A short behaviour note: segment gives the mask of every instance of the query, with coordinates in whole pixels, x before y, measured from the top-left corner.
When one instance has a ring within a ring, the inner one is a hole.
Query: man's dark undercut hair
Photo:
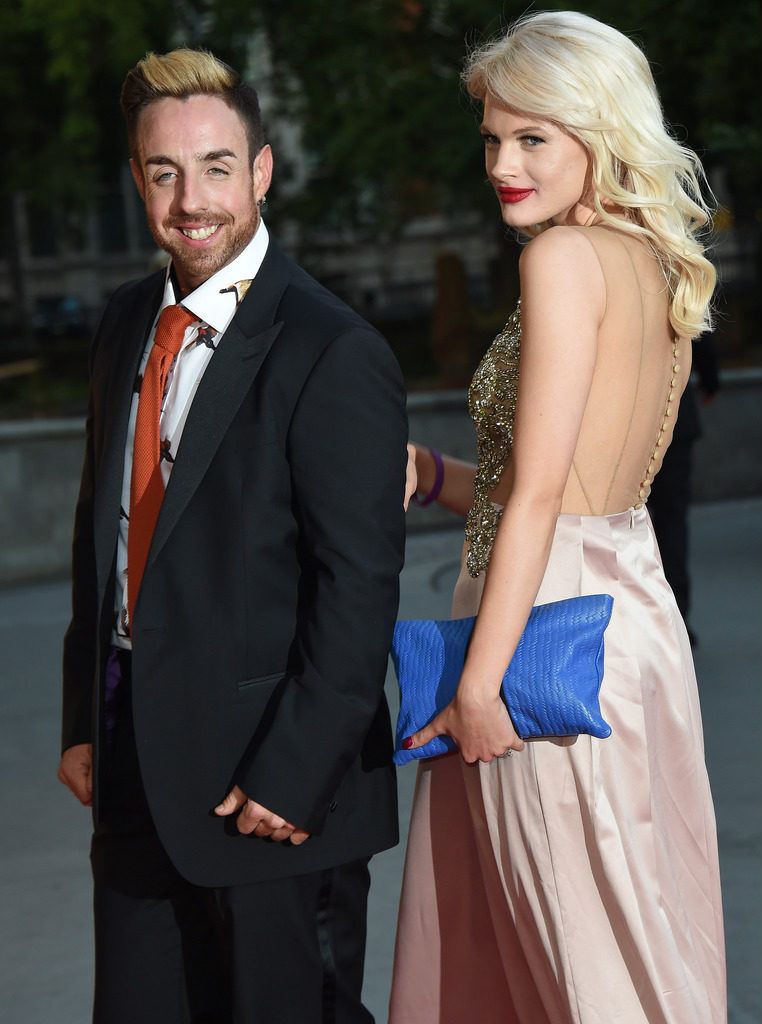
[[[247,133],[251,164],[265,143],[257,92],[242,80],[239,74],[208,51],[180,48],[163,55],[149,53],[127,73],[121,91],[121,107],[127,124],[128,138],[131,157],[137,158],[137,129],[141,112],[152,103],[165,98],[185,99],[197,95],[217,96],[239,115]]]

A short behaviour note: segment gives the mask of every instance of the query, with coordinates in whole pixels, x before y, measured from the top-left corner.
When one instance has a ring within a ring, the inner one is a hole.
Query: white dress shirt
[[[199,318],[186,329],[181,348],[170,370],[160,418],[160,432],[162,452],[161,471],[166,489],[187,417],[197,388],[218,345],[223,343],[225,331],[258,271],[266,254],[269,238],[265,225],[261,220],[254,237],[237,257],[181,300],[181,304]],[[131,650],[127,605],[127,569],[130,491],[135,427],[139,395],[136,389],[132,400],[126,442],[116,568],[115,619],[111,639],[113,645]],[[168,265],[163,299],[150,333],[138,372],[138,380],[142,377],[151,350],[160,313],[164,308],[177,302]]]

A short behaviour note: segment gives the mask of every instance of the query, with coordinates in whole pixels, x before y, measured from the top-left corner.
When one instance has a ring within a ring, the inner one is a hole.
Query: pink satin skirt
[[[605,673],[601,691],[602,711],[613,730],[610,738],[530,741],[521,754],[468,767],[457,754],[419,764],[400,908],[389,1023],[402,1024],[724,1024],[726,1017],[724,946],[715,821],[705,765],[698,694],[687,632],[665,579],[649,515],[643,508],[609,516],[560,515],[547,568],[536,603],[540,604],[581,594],[611,593],[615,607],[605,639]],[[453,617],[472,615],[478,610],[483,584],[462,570],[454,594]]]

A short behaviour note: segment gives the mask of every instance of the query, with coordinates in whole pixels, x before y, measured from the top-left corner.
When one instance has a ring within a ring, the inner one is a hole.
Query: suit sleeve
[[[309,831],[318,834],[337,788],[349,765],[356,759],[382,699],[388,652],[399,599],[399,576],[404,557],[404,494],[407,430],[404,388],[399,367],[384,340],[369,330],[356,329],[336,337],[314,367],[297,404],[289,435],[289,454],[303,560],[303,591],[296,637],[298,672],[285,680],[276,697],[272,715],[240,766],[236,781],[249,796]]]
[[[118,297],[129,285],[119,288],[106,307],[91,348],[89,368],[90,381],[84,459],[79,494],[76,507],[72,551],[72,616],[63,643],[63,687],[62,750],[77,744],[92,742],[92,723],[93,689],[96,672],[97,628],[98,624],[97,589],[93,526],[93,507],[95,468],[94,434],[95,420],[96,355],[101,348],[101,342],[119,312]]]
[[[94,457],[93,434],[93,400],[91,387],[86,424],[85,453],[78,500],[76,505],[72,552],[72,617],[64,639],[63,662],[63,696],[62,751],[74,745],[92,742],[92,690],[95,673],[97,605],[97,593],[93,533],[93,497]],[[93,359],[91,353],[91,381]]]

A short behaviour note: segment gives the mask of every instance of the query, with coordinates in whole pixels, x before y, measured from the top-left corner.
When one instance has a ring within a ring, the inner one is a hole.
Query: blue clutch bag
[[[613,598],[608,594],[575,597],[534,607],[503,680],[502,693],[517,733],[522,739],[588,734],[602,739],[612,732],[600,712],[599,693],[603,673],[604,633],[612,614]],[[414,759],[433,757],[456,749],[454,741],[446,736],[437,737],[418,749],[403,750],[402,741],[429,723],[454,697],[462,672],[475,617],[454,620],[400,620],[395,625],[392,654],[400,689],[400,709],[396,728],[395,763],[400,765]]]

